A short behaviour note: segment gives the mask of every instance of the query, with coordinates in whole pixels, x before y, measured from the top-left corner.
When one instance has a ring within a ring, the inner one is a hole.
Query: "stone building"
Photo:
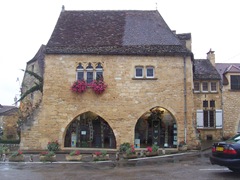
[[[192,147],[198,147],[200,138],[205,139],[209,138],[216,139],[221,138],[222,132],[222,98],[220,88],[220,77],[213,65],[214,54],[211,50],[205,60],[195,60],[191,48],[191,33],[178,34],[170,29],[158,11],[66,11],[63,8],[54,30],[46,46],[42,46],[39,51],[43,55],[37,56],[36,61],[28,62],[27,68],[31,68],[34,62],[34,71],[40,68],[43,76],[43,93],[38,96],[32,95],[26,99],[31,101],[31,106],[40,102],[28,118],[28,125],[23,126],[21,138],[21,149],[45,149],[50,140],[59,140],[62,150],[71,147],[88,148],[106,148],[115,149],[125,142],[129,142],[139,148],[144,148],[153,144],[167,148],[176,148],[180,142],[185,142]],[[43,61],[38,65],[38,59]],[[28,81],[26,77],[23,82]]]
[[[17,126],[18,116],[18,108],[15,106],[11,106],[1,105],[0,103],[0,139],[5,140],[19,140],[19,138],[17,130],[18,124]]]
[[[223,111],[224,111],[223,118],[224,122],[223,124],[224,132],[223,137],[227,138],[233,135],[238,132],[240,132],[240,80],[240,63],[216,63],[215,66],[221,76],[222,81],[221,82],[222,95]]]

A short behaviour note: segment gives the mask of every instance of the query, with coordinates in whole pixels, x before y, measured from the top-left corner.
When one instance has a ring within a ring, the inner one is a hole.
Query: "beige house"
[[[18,132],[17,130],[18,124],[17,126],[18,116],[18,108],[14,106],[1,105],[0,103],[0,139],[5,140],[19,140]]]
[[[224,137],[226,138],[231,136],[235,134],[240,131],[240,79],[240,63],[216,63],[215,66],[221,76],[222,80],[221,88],[222,90],[222,99],[224,115],[223,116],[224,122],[223,126],[224,130]]]
[[[170,29],[158,11],[68,11],[62,10],[54,30],[46,46],[42,46],[32,61],[28,62],[27,69],[32,68],[33,72],[39,73],[44,78],[43,94],[30,95],[21,103],[24,104],[27,100],[34,107],[22,129],[20,149],[45,149],[50,140],[59,140],[62,149],[71,148],[102,148],[115,149],[125,142],[129,142],[139,148],[144,148],[153,144],[167,148],[176,148],[183,141],[193,148],[199,146],[200,139],[220,139],[222,135],[222,98],[220,82],[221,78],[214,66],[214,53],[210,51],[206,60],[195,60],[191,49],[191,33],[178,34]],[[25,76],[23,83],[29,84],[31,77]],[[24,93],[28,89],[22,89]]]

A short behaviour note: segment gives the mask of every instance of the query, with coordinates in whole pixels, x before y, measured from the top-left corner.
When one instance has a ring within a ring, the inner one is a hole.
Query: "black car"
[[[231,170],[235,172],[240,172],[240,134],[238,134],[224,142],[222,142],[214,143],[212,147],[212,155],[210,156],[210,160],[212,164],[214,164],[227,167]]]

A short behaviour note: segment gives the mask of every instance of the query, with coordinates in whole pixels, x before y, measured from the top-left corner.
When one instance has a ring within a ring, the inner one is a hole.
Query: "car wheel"
[[[234,172],[240,173],[240,169],[228,167],[228,169]]]

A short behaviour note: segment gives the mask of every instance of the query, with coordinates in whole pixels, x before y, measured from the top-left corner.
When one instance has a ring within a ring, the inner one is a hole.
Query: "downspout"
[[[184,54],[183,58],[184,66],[184,141],[186,144],[187,136],[187,99],[186,84],[186,57]]]

